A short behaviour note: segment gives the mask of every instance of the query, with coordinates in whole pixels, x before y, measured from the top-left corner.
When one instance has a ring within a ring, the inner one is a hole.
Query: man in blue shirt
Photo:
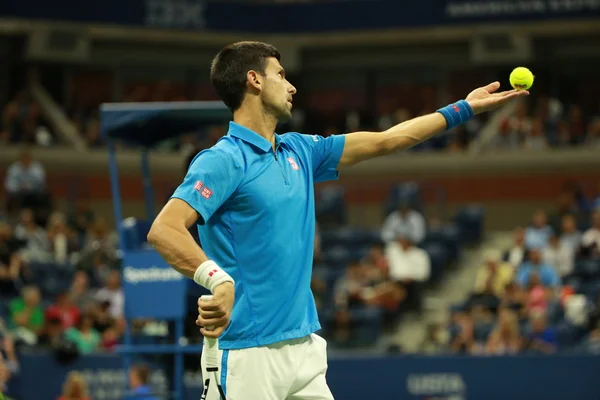
[[[131,390],[131,395],[128,400],[157,400],[157,398],[152,395],[152,391],[149,385],[151,376],[151,372],[150,368],[143,364],[133,365],[129,370],[129,382]]]
[[[516,273],[516,281],[522,288],[528,288],[532,274],[536,274],[538,275],[542,285],[546,287],[557,287],[560,283],[560,278],[554,267],[544,263],[542,259],[541,251],[538,249],[533,249],[529,251],[530,259],[529,261],[522,264],[518,269]]]
[[[212,147],[199,153],[193,161],[183,182],[155,220],[147,239],[172,267],[214,293],[211,301],[199,300],[199,317],[197,321],[205,338],[219,338],[220,383],[228,400],[333,399],[324,378],[327,367],[325,341],[313,333],[320,328],[310,284],[315,228],[313,183],[337,179],[338,169],[372,158],[400,151],[465,122],[476,114],[496,108],[519,96],[528,95],[526,91],[495,92],[500,88],[497,82],[475,90],[462,100],[430,114],[393,127],[384,132],[358,132],[327,137],[290,133],[279,135],[274,132],[277,123],[291,118],[292,103],[296,88],[288,81],[277,50],[272,45],[256,42],[240,42],[224,47],[211,63],[211,79],[218,94],[234,114],[228,133]],[[186,229],[197,222],[203,249],[198,247]],[[220,399],[215,385],[209,387],[206,400]]]

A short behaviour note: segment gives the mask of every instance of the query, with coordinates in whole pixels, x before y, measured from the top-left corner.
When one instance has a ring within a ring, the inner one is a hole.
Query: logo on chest
[[[288,157],[287,160],[290,164],[293,170],[299,170],[299,166],[298,165],[294,159],[290,157]]]

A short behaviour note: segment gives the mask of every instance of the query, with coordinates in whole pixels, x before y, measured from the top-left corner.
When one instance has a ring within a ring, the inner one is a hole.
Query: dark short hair
[[[222,49],[213,60],[211,66],[211,81],[218,95],[226,105],[233,112],[240,108],[246,91],[246,75],[249,70],[254,70],[264,75],[268,58],[273,57],[280,61],[280,52],[273,46],[266,43],[250,41],[244,41],[231,44]]]
[[[151,376],[151,370],[149,366],[145,364],[138,364],[133,366],[133,370],[134,370],[141,383],[145,385],[149,383]]]

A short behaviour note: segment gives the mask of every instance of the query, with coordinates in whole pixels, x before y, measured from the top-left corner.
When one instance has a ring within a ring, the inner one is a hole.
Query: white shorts
[[[303,338],[289,340],[266,346],[235,350],[225,350],[219,351],[219,381],[225,393],[227,400],[333,400],[333,396],[327,385],[325,376],[327,369],[326,341],[315,333]],[[221,400],[217,386],[213,384],[214,374],[207,375],[204,352],[201,361],[203,377],[205,381],[208,376],[211,380],[205,400]]]

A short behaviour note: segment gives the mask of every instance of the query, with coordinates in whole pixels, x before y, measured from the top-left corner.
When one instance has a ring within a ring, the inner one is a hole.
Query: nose
[[[289,89],[288,87],[288,92],[292,94],[296,94],[297,92],[297,90],[291,83]]]

